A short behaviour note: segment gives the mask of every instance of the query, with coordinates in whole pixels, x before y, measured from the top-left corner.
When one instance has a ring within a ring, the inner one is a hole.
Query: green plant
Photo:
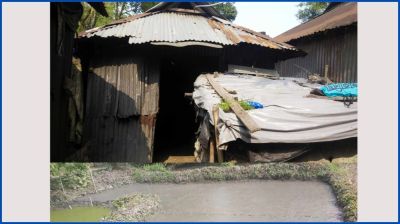
[[[219,107],[225,112],[229,112],[231,109],[230,103],[224,100],[219,104]],[[238,101],[239,105],[245,110],[249,110],[254,109],[254,107],[250,105],[247,101],[241,100],[242,101]]]

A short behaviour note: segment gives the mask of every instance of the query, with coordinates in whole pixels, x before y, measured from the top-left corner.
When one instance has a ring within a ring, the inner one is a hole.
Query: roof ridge
[[[101,26],[95,27],[91,29],[84,31],[80,32],[78,35],[78,37],[82,37],[86,35],[97,31],[106,29],[114,27],[114,26],[126,23],[131,22],[138,19],[144,18],[152,15],[157,14],[160,12],[155,12],[149,13],[145,12],[143,13],[136,14],[117,20],[111,22],[111,23]]]

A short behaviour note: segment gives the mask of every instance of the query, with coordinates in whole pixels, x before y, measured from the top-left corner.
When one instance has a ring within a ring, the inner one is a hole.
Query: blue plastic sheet
[[[357,83],[333,83],[335,84],[331,84],[323,86],[319,89],[327,96],[330,97],[357,97],[358,95],[358,88]]]
[[[248,101],[248,104],[254,108],[257,109],[263,108],[264,107],[261,103],[253,101]]]

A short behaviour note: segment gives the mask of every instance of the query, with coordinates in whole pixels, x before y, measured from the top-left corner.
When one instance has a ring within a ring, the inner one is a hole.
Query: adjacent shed
[[[290,44],[306,52],[308,56],[294,58],[277,63],[276,68],[281,76],[298,77],[306,77],[311,74],[318,74],[322,76],[326,73],[331,80],[335,82],[357,82],[357,3],[352,2],[346,3],[331,3],[323,14],[317,17],[295,27],[275,37],[274,40]]]
[[[77,41],[78,54],[81,59],[84,78],[85,99],[85,144],[89,149],[91,161],[101,161],[134,162],[145,163],[158,160],[167,152],[193,154],[196,129],[196,115],[191,102],[184,95],[193,91],[193,83],[199,74],[209,72],[225,72],[230,64],[268,68],[273,68],[276,62],[303,54],[292,46],[272,39],[265,35],[234,24],[228,21],[211,7],[203,7],[204,3],[186,2],[170,2],[159,4],[145,13],[126,18],[105,26],[89,30],[81,34]]]

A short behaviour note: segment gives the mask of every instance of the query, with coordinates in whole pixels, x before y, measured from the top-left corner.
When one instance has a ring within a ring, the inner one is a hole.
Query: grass
[[[145,221],[145,217],[146,217],[154,213],[154,212],[159,206],[160,200],[158,196],[150,194],[145,194],[135,193],[137,194],[129,195],[125,196],[112,201],[112,204],[114,208],[110,215],[104,218],[104,221],[110,221],[114,222],[116,221],[120,222],[129,221]]]
[[[135,166],[132,173],[134,180],[138,182],[149,182],[148,177],[148,176],[143,174],[150,174],[151,178],[151,182],[163,183],[164,182],[171,182],[171,180],[174,176],[172,172],[168,169],[167,168],[165,164],[159,163],[156,163],[152,164],[147,164],[140,166]]]
[[[166,172],[167,170],[166,165],[162,163],[156,163],[152,164],[147,164],[143,165],[143,170],[148,171],[153,171]]]

